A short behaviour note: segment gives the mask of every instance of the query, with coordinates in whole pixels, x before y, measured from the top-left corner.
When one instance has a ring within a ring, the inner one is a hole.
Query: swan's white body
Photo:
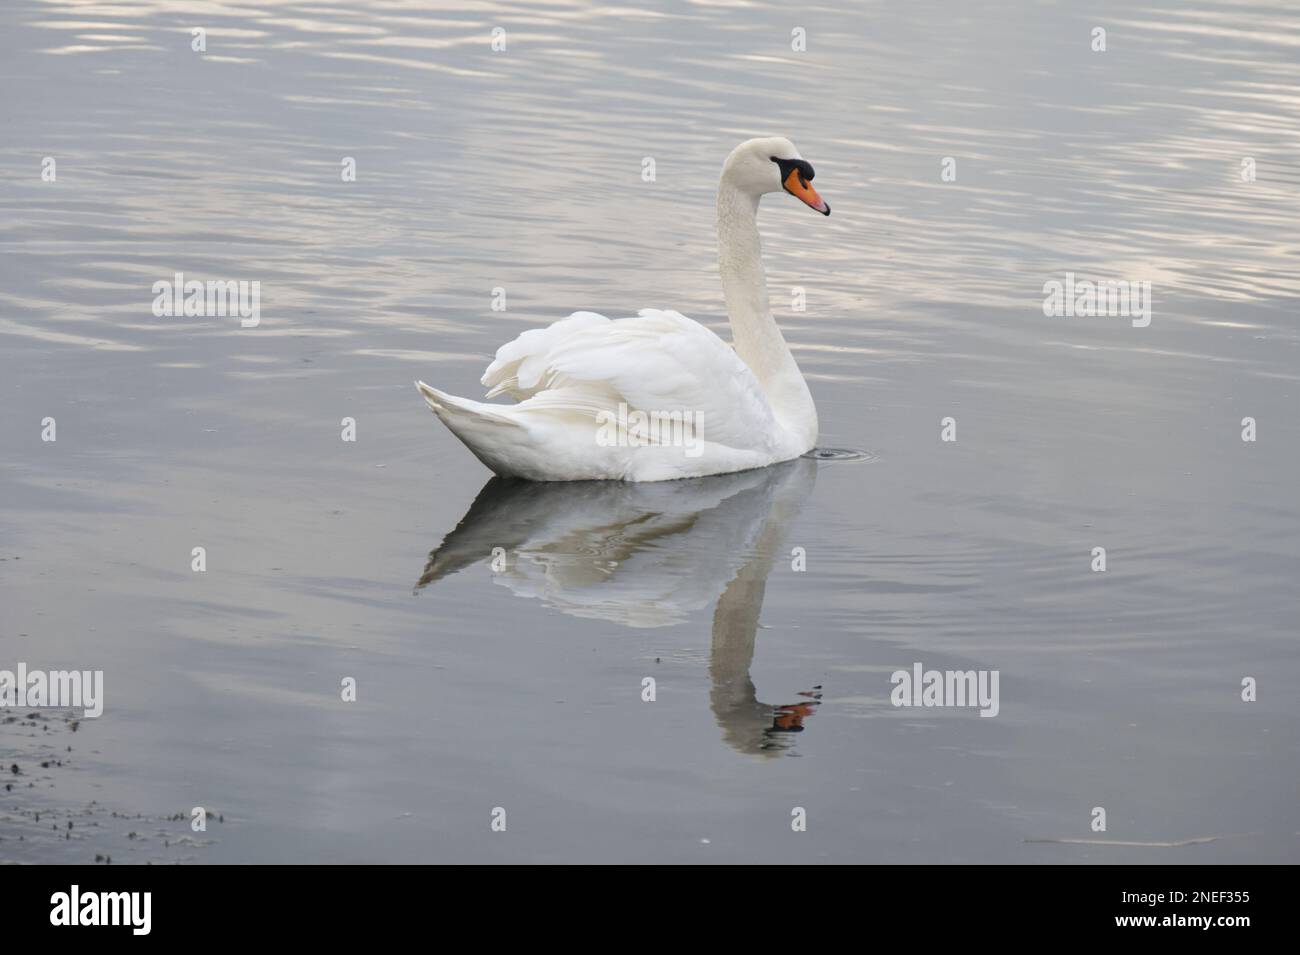
[[[499,475],[539,481],[601,480],[656,481],[741,471],[793,459],[813,448],[819,429],[811,394],[770,312],[756,216],[761,195],[793,186],[794,193],[819,211],[830,212],[802,178],[782,181],[792,162],[813,175],[788,139],[770,138],[747,141],[733,151],[724,165],[717,198],[719,266],[735,349],[706,327],[672,310],[644,309],[636,317],[611,320],[594,312],[578,312],[545,328],[527,331],[500,349],[482,379],[490,398],[503,393],[519,402],[513,405],[489,404],[449,395],[418,381],[417,386],[436,416],[485,464]],[[660,421],[686,420],[693,428],[636,428],[636,411]],[[631,433],[619,428],[631,418]]]

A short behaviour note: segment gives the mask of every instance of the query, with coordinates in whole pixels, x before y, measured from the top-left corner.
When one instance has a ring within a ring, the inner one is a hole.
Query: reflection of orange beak
[[[790,732],[797,732],[803,729],[803,720],[813,714],[814,708],[819,703],[800,703],[777,707],[774,712],[773,725],[774,729]]]
[[[785,190],[796,197],[815,210],[829,217],[830,207],[819,195],[807,181],[802,178],[800,171],[793,168],[784,183]]]

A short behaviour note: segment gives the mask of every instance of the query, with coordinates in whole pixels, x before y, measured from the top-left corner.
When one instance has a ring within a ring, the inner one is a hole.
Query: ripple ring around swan
[[[836,448],[823,448],[817,447],[805,453],[800,457],[823,461],[872,461],[877,459],[877,455],[870,451],[862,449]]]

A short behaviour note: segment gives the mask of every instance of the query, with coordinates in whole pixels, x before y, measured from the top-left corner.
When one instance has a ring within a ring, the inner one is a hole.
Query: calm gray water
[[[0,448],[0,668],[103,669],[105,715],[74,724],[68,711],[19,711],[0,725],[0,861],[446,861],[1189,863],[1298,860],[1300,368],[1300,16],[1291,2],[897,4],[665,3],[653,10],[583,4],[46,2],[9,0],[0,9]],[[770,195],[761,216],[774,308],[817,399],[824,444],[870,455],[661,486],[485,486],[490,475],[424,408],[412,380],[479,397],[478,377],[499,343],[583,307],[615,315],[668,306],[726,332],[714,256],[713,196],[722,159],[736,143],[755,134],[788,135],[813,164],[832,217]],[[892,706],[890,673],[914,665],[1000,673],[1000,712]],[[1151,281],[1153,319],[1044,317],[1042,284],[1065,275]],[[181,270],[187,278],[260,281],[262,319],[154,317],[152,285]],[[187,825],[194,806],[214,814],[205,833]]]

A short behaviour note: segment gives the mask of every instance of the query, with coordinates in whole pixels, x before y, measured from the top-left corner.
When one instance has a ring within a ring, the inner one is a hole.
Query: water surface
[[[1162,862],[1297,861],[1297,648],[1300,233],[1300,19],[1288,2],[900,4],[663,3],[652,10],[573,4],[10,2],[0,9],[0,246],[0,649],[0,665],[105,670],[105,716],[73,726],[61,712],[0,724],[0,762],[21,770],[0,798],[0,858],[10,861],[187,861]],[[711,209],[721,159],[739,140],[786,134],[815,166],[830,219],[773,195],[761,214],[774,310],[814,391],[825,446],[869,451],[864,460],[803,460],[762,472],[652,487],[530,487],[498,482],[425,411],[412,379],[469,396],[499,343],[579,309],[675,308],[725,333]],[[919,661],[929,668],[1000,671],[1001,712],[893,708],[889,674]],[[1152,282],[1153,321],[1043,317],[1042,285],[1065,274]],[[262,322],[153,316],[151,286],[180,270],[191,278],[260,281]],[[1165,843],[1210,836],[1194,846],[1104,846],[1027,841],[1066,838]],[[194,805],[222,816],[199,834],[185,823]],[[1240,701],[1243,678],[1259,680],[1258,702]],[[807,809],[808,831],[791,832],[792,808]],[[507,809],[507,832],[490,831],[493,807]],[[1107,29],[1107,51],[1090,50],[1092,27]],[[1107,809],[1106,833],[1088,827],[1095,806]]]

